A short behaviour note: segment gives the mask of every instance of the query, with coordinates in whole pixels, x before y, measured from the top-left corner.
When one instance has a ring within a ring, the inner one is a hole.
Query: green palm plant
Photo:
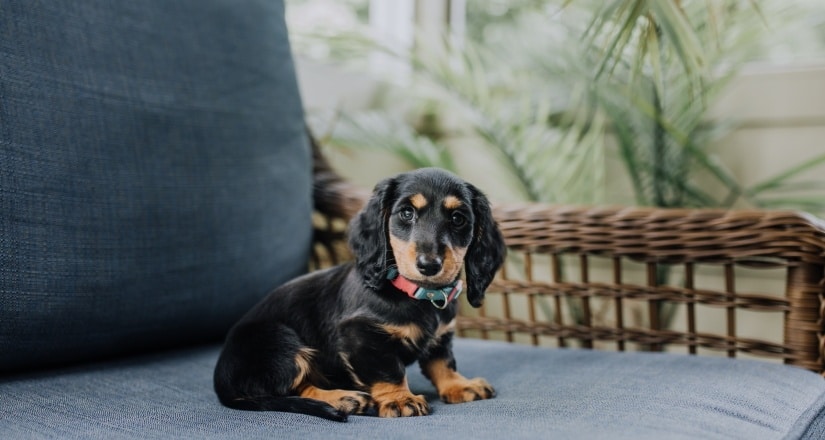
[[[461,136],[471,136],[479,145],[487,147],[484,152],[495,156],[508,172],[509,176],[497,176],[502,180],[516,182],[515,188],[523,200],[572,203],[599,201],[604,181],[603,131],[592,128],[605,123],[604,116],[564,111],[550,104],[555,101],[548,92],[537,87],[528,93],[527,85],[541,80],[528,72],[502,65],[496,54],[470,42],[457,49],[446,37],[433,52],[411,51],[400,53],[364,38],[362,34],[338,35],[334,41],[337,53],[366,55],[375,50],[385,51],[410,62],[413,83],[406,86],[423,106],[435,102],[441,114],[451,113]],[[334,115],[334,127],[326,142],[337,147],[381,149],[396,155],[413,167],[436,166],[456,170],[448,140],[428,137],[425,130],[411,130],[413,124],[407,123],[404,129],[403,118],[391,111],[369,111]],[[557,115],[563,115],[564,127],[547,123]],[[524,88],[514,88],[512,84],[524,84]],[[393,96],[392,101],[398,106],[398,96]]]
[[[815,157],[748,187],[743,187],[729,170],[713,154],[713,142],[734,127],[728,122],[708,123],[707,110],[739,71],[739,67],[760,48],[760,35],[765,33],[767,25],[760,9],[754,2],[692,2],[637,0],[626,2],[609,2],[595,16],[585,34],[592,45],[602,39],[609,49],[597,57],[595,104],[609,114],[621,159],[631,181],[636,204],[664,207],[730,207],[741,206],[797,208],[822,213],[825,209],[825,199],[817,195],[777,198],[776,194],[825,189],[823,182],[798,182],[794,179],[803,172],[825,163],[825,154]],[[702,181],[713,180],[714,186]]]
[[[455,172],[456,168],[453,156],[447,146],[431,137],[421,135],[403,119],[389,115],[385,112],[369,110],[355,113],[338,113],[334,115],[334,120],[320,125],[333,125],[332,132],[326,135],[325,143],[341,148],[350,149],[368,149],[388,151],[400,158],[412,168],[418,168],[436,166]]]
[[[664,207],[732,207],[741,206],[798,208],[818,213],[825,211],[825,198],[809,191],[822,191],[823,182],[797,182],[796,176],[825,162],[823,154],[745,188],[715,155],[714,142],[735,127],[731,121],[708,123],[707,110],[749,57],[760,49],[760,38],[768,26],[760,8],[752,1],[688,1],[636,0],[605,2],[589,0],[565,0],[559,10],[548,13],[544,2],[521,0],[521,11],[507,13],[507,36],[496,41],[467,41],[458,49],[446,37],[440,45],[428,44],[411,51],[396,52],[358,32],[326,37],[338,59],[365,59],[376,49],[408,61],[412,71],[407,98],[436,104],[442,113],[450,113],[454,120],[502,163],[523,199],[537,201],[583,203],[602,202],[607,138],[615,140],[619,158],[629,180],[636,204]],[[412,166],[438,166],[456,170],[450,140],[430,138],[390,109],[397,101],[392,104],[360,114],[341,114],[329,142],[344,148],[377,148],[391,151]],[[540,26],[549,19],[555,26]]]
[[[709,123],[708,109],[738,72],[740,66],[759,49],[759,36],[767,29],[761,10],[753,2],[693,2],[636,0],[601,4],[585,31],[583,40],[592,55],[588,63],[594,67],[592,105],[608,114],[620,158],[631,184],[636,204],[661,207],[733,207],[737,205],[767,206],[765,195],[777,190],[823,188],[822,183],[802,184],[791,182],[800,172],[822,164],[825,156],[819,156],[748,188],[743,188],[728,169],[712,155],[714,141],[731,129],[731,123]],[[788,206],[822,212],[825,204],[820,196],[794,199]],[[659,306],[660,321],[667,326],[672,322],[678,307],[662,302]],[[657,273],[657,283],[667,283],[670,272],[666,266],[659,266]]]

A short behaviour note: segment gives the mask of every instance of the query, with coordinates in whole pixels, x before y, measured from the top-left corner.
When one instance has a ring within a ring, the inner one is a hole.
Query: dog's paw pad
[[[495,397],[495,390],[487,381],[481,378],[476,378],[457,381],[453,382],[439,391],[440,399],[447,403],[459,403],[489,399]]]

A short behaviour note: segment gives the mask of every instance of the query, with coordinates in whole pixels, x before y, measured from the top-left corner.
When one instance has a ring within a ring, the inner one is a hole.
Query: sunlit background
[[[825,3],[818,1],[577,1],[288,0],[287,17],[296,54],[305,106],[314,130],[342,173],[366,187],[396,171],[423,166],[441,166],[475,181],[496,200],[532,200],[555,203],[645,205],[668,207],[754,207],[799,209],[823,215],[825,208],[825,92]]]

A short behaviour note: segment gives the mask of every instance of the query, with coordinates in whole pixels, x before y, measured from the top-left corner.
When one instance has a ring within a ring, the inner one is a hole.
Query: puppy
[[[431,413],[426,399],[409,391],[404,367],[418,361],[423,373],[434,385],[442,401],[455,403],[492,398],[496,392],[483,378],[468,379],[457,373],[451,346],[454,333],[458,297],[462,289],[462,267],[466,276],[468,302],[475,307],[481,306],[485,292],[505,257],[503,237],[492,217],[488,199],[472,185],[441,169],[425,168],[380,181],[368,203],[351,222],[348,240],[356,261],[302,276],[276,289],[252,309],[230,330],[214,372],[214,387],[220,401],[228,407],[246,410],[267,410],[303,413],[343,422],[352,414],[369,414],[384,417],[419,416]]]

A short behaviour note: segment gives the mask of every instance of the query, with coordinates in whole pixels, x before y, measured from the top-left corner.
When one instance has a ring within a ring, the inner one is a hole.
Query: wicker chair
[[[546,345],[622,350],[685,351],[690,354],[720,353],[732,357],[742,356],[781,361],[825,375],[825,310],[823,277],[825,266],[825,222],[798,212],[744,211],[561,206],[523,203],[493,208],[509,248],[508,263],[488,290],[486,304],[476,311],[464,304],[458,323],[459,335]],[[316,224],[316,264],[325,261],[336,263],[349,257],[343,240],[346,223],[368,199],[370,193],[344,180],[330,166],[315,146],[315,207],[319,215]],[[752,277],[760,272],[784,279],[784,292],[751,293],[737,289],[740,272]],[[781,322],[769,335],[783,334],[781,339],[749,337],[737,324],[740,314],[759,313],[750,320]],[[718,272],[718,287],[701,287],[697,280],[705,269]],[[679,328],[670,328],[662,322],[667,311],[681,317]],[[724,322],[721,331],[718,324],[701,326],[702,311]],[[663,273],[679,271],[679,283],[663,283]],[[630,281],[628,273],[641,277],[641,282]],[[628,309],[636,313],[634,321]]]

